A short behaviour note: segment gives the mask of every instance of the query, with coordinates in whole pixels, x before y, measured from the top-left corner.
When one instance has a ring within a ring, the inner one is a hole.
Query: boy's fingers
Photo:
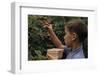
[[[49,54],[47,54],[47,58],[49,59],[53,59],[51,60],[56,59],[58,59]]]
[[[39,22],[42,23],[43,28],[52,28],[52,24],[50,24],[47,20],[43,20]]]
[[[42,24],[43,28],[47,28],[45,27],[49,26],[41,21],[40,23]]]
[[[49,26],[45,25],[42,27],[45,28]]]
[[[52,56],[48,54],[47,53],[47,58],[50,59],[52,59]]]
[[[48,25],[49,23],[45,21],[41,21],[39,22],[43,24],[41,25]]]

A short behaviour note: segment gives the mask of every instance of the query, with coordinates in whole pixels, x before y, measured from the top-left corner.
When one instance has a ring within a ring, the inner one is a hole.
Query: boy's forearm
[[[64,48],[64,45],[62,43],[58,38],[54,32],[53,29],[48,29],[48,31],[50,34],[50,36],[53,42],[57,48]]]

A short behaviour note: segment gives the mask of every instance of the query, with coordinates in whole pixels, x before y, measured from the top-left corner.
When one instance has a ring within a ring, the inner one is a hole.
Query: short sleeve
[[[65,48],[64,46],[64,50],[62,59],[66,59],[67,57],[67,56],[71,50],[71,49],[66,46]]]

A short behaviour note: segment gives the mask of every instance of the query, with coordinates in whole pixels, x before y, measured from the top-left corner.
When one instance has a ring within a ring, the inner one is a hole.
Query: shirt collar
[[[71,49],[71,52],[77,52],[81,50],[82,50],[83,46],[81,45],[79,48]]]

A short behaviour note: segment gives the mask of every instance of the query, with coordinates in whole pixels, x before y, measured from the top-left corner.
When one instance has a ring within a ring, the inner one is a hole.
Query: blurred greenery
[[[53,25],[54,32],[55,32],[58,37],[62,42],[64,45],[64,37],[63,39],[64,35],[64,26],[65,22],[69,21],[70,20],[76,18],[74,19],[79,18],[85,21],[86,24],[88,24],[87,21],[88,18],[86,17],[71,17],[55,16],[50,16],[34,15],[28,15],[28,60],[47,60],[46,53],[47,53],[47,49],[52,48],[56,47],[55,46],[52,42],[50,38],[49,34],[46,29],[44,29],[40,21],[41,20],[43,19],[50,20]],[[87,45],[84,46],[86,46],[85,48],[86,52],[85,50],[85,55],[87,55]],[[87,44],[87,40],[86,42],[83,44]]]

